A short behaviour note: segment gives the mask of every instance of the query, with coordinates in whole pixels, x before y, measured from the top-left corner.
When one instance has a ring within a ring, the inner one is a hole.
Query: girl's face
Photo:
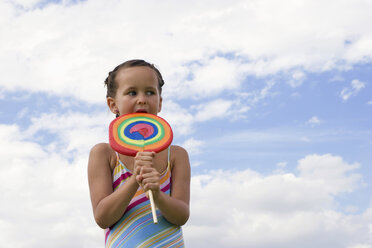
[[[159,92],[157,75],[151,68],[143,66],[135,66],[137,67],[132,67],[120,69],[116,76],[115,81],[117,84],[117,90],[114,98],[110,97],[107,98],[107,103],[110,109],[114,114],[118,113],[120,115],[138,112],[143,112],[157,115],[161,111],[162,99]]]

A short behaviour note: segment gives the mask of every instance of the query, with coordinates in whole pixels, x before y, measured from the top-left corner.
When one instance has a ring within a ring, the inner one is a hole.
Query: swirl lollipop
[[[138,151],[150,151],[159,152],[167,148],[171,144],[173,137],[173,133],[171,127],[165,120],[158,116],[146,113],[131,113],[133,114],[122,115],[111,122],[109,129],[109,141],[112,148],[119,153],[130,156],[135,156]]]
[[[171,127],[165,120],[158,116],[146,113],[131,113],[133,114],[122,115],[111,122],[109,128],[109,143],[114,150],[122,154],[130,156],[135,156],[138,151],[150,151],[159,152],[167,148],[171,144],[173,137],[173,133]],[[153,199],[152,191],[149,189],[149,195],[154,222],[157,223],[157,219],[155,209],[155,205]]]

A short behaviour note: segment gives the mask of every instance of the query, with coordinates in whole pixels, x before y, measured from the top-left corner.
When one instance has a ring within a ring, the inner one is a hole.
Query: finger
[[[155,184],[159,185],[160,179],[158,175],[156,174],[145,174],[147,175],[142,177],[142,181],[141,181],[143,185],[150,184]]]
[[[160,188],[158,183],[145,183],[143,187],[144,191],[147,191],[152,190],[154,192],[158,191]]]
[[[143,156],[145,157],[139,157],[134,160],[140,162],[142,161],[143,162],[152,162],[153,161],[153,157]]]
[[[155,154],[155,152],[138,152],[135,157],[135,159],[143,160],[144,159],[148,160],[150,159],[152,160],[154,158]]]
[[[153,167],[154,164],[153,161],[147,161],[139,160],[134,162],[136,168],[136,166],[139,167]]]
[[[144,176],[146,174],[152,173],[159,174],[156,169],[150,166],[143,166],[141,167],[140,168],[140,174]]]
[[[156,174],[147,174],[146,176],[142,176],[142,182],[143,184],[150,183],[158,183],[160,179]]]
[[[135,166],[138,167],[152,167],[153,163],[149,161],[137,161],[136,163],[135,161]]]
[[[142,152],[138,152],[137,151],[136,156],[147,155],[153,155],[156,153],[152,151],[144,151]]]
[[[148,165],[152,165],[149,163],[143,163],[143,166],[139,167],[141,168],[142,173],[147,173],[151,172],[156,171],[156,169]]]
[[[141,166],[148,167],[152,167],[154,163],[152,160],[135,160],[134,163],[137,166],[143,167]]]
[[[140,164],[142,163],[134,163],[133,173],[134,175],[138,175],[141,174],[141,168],[144,166]]]
[[[136,175],[136,179],[138,182],[142,182],[144,178],[143,177],[142,175]]]

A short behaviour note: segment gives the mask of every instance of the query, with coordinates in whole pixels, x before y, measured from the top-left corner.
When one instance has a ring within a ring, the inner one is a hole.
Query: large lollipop
[[[158,116],[146,113],[133,113],[131,114],[123,115],[115,119],[110,123],[109,130],[109,143],[114,150],[122,154],[130,156],[135,156],[138,151],[150,151],[159,152],[167,148],[171,144],[173,137],[173,133],[171,127],[165,120]],[[154,223],[157,223],[157,219],[155,206],[151,189],[149,191],[149,196],[152,212]]]

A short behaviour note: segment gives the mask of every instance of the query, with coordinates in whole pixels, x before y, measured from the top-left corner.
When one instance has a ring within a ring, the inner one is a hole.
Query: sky
[[[87,183],[87,164],[90,148],[98,142],[108,142],[108,125],[114,117],[107,108],[103,83],[109,71],[126,60],[140,58],[154,63],[162,73],[165,83],[163,90],[163,110],[158,114],[170,123],[174,132],[173,144],[185,147],[189,153],[191,164],[191,216],[183,231],[187,247],[324,248],[372,248],[372,79],[372,14],[372,0],[307,0],[195,1],[146,0],[140,1],[100,0],[0,0],[0,183],[0,239],[6,247],[104,247],[104,233],[94,222]]]

